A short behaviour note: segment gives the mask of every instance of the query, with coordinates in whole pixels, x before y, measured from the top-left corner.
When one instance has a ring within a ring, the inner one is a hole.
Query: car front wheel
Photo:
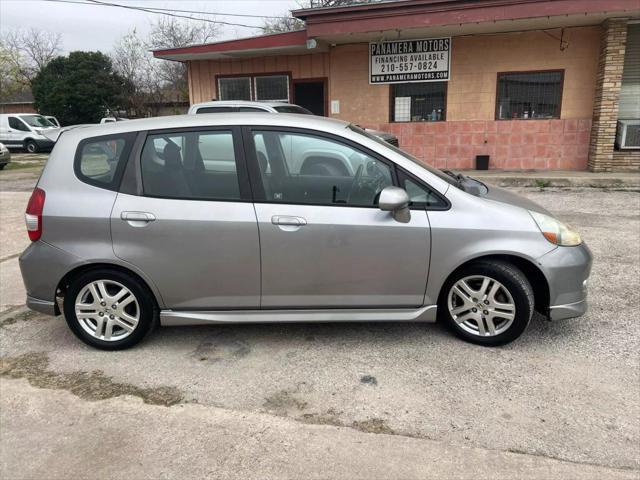
[[[534,297],[532,288],[525,275],[516,267],[506,262],[498,261],[482,261],[463,267],[447,281],[440,296],[438,309],[442,320],[458,336],[473,343],[488,346],[496,346],[508,343],[516,339],[524,332],[531,320],[534,309]]]

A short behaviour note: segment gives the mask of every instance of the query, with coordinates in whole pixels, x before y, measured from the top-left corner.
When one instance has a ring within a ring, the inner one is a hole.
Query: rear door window
[[[79,143],[75,156],[74,169],[78,178],[84,182],[102,188],[113,190],[117,190],[136,135],[136,133],[127,133],[123,134],[88,138]]]
[[[148,135],[141,156],[141,167],[143,190],[144,194],[152,197],[209,200],[241,201],[241,194],[233,132],[229,130],[213,130],[209,131],[189,131]]]
[[[228,106],[222,106],[218,107],[202,107],[197,109],[196,114],[215,113],[227,113],[232,112],[234,111],[234,107]]]
[[[238,108],[238,112],[261,112],[268,113],[267,110],[261,108],[251,107],[242,106]]]

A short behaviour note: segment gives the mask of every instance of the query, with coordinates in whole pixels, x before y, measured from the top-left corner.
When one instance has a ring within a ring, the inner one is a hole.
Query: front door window
[[[329,138],[298,133],[271,131],[254,131],[252,135],[266,200],[270,202],[298,204],[373,207],[377,206],[380,192],[386,187],[393,185],[392,167],[348,145]]]

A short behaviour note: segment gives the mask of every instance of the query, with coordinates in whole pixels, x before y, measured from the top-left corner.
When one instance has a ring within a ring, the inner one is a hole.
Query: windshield
[[[415,157],[378,137],[367,132],[357,125],[349,124],[347,128],[364,136],[386,147],[391,149],[405,158],[417,164],[451,185],[459,187],[459,182],[451,176],[419,160]]]
[[[30,126],[33,127],[45,128],[50,127],[55,127],[55,125],[51,122],[41,115],[23,115],[19,117]]]
[[[313,115],[313,113],[306,109],[302,107],[295,105],[283,105],[279,106],[275,106],[273,107],[277,112],[282,113],[302,114],[309,115]]]

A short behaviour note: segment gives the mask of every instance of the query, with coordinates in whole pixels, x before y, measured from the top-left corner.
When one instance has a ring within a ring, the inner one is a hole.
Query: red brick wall
[[[10,104],[0,104],[0,113],[37,113],[34,107],[34,103],[14,103]]]
[[[489,168],[494,169],[520,170],[525,169],[572,169],[583,170],[587,168],[591,119],[566,119],[562,120],[464,121],[450,121],[444,122],[368,124],[365,126],[391,132],[398,136],[401,148],[437,168],[470,169],[474,168],[476,155],[490,154]]]

